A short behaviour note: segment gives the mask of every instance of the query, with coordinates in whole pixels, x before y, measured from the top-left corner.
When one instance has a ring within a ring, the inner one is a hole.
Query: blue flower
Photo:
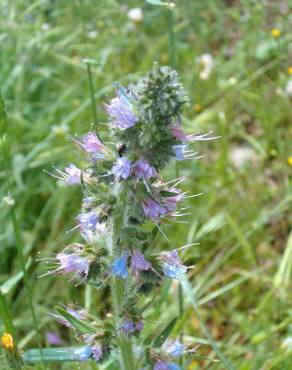
[[[161,361],[159,361],[155,363],[153,370],[179,370],[181,369],[179,365],[173,362]]]
[[[173,362],[171,363],[169,363],[168,368],[167,370],[179,370],[181,369],[179,365]]]
[[[76,356],[76,360],[83,361],[84,361],[88,360],[91,356],[92,352],[91,347],[87,346],[86,346],[79,348],[75,350],[74,351],[74,356]]]
[[[85,277],[85,278],[88,276],[90,263],[89,262],[85,257],[82,257],[76,253],[66,253],[62,252],[62,253],[57,254],[56,258],[59,261],[60,267],[54,271],[64,273],[75,273],[76,277],[80,277],[78,278]]]
[[[116,277],[119,277],[125,279],[128,277],[127,264],[127,260],[128,256],[126,255],[124,255],[118,258],[113,262],[111,270],[113,275]]]
[[[92,211],[88,212],[85,212],[80,214],[77,218],[78,222],[79,221],[81,229],[84,230],[93,230],[95,229],[97,225],[99,220],[99,216],[96,211]]]
[[[116,177],[126,179],[130,176],[131,170],[131,161],[130,161],[125,157],[121,157],[123,158],[119,158],[114,166],[113,165],[112,172]]]
[[[118,96],[111,100],[110,104],[106,105],[106,110],[109,115],[112,119],[113,125],[122,130],[124,130],[134,126],[137,121],[137,119],[133,111],[133,108],[129,98],[124,94],[118,92]]]
[[[166,263],[163,266],[163,272],[166,277],[168,277],[176,279],[180,279],[182,275],[186,273],[187,271],[187,267],[183,265],[174,265]]]
[[[173,148],[175,156],[176,159],[180,161],[185,159],[185,153],[187,146],[187,144],[182,144],[184,145],[174,145]]]
[[[183,344],[178,340],[171,340],[169,339],[163,344],[162,349],[169,355],[175,357],[181,357],[185,348],[185,345]]]
[[[165,214],[166,214],[166,209],[158,203],[152,199],[150,198],[146,198],[143,203],[142,205],[145,216],[151,219],[156,220],[158,219]]]
[[[151,265],[150,264],[145,258],[141,252],[137,250],[135,250],[132,255],[131,258],[131,268],[134,274],[136,274],[140,271],[145,271],[149,269]]]
[[[155,177],[157,173],[156,172],[155,168],[151,166],[150,165],[145,159],[141,158],[134,164],[133,168],[133,172],[138,179],[148,179],[152,177]]]
[[[121,329],[126,335],[132,334],[135,330],[135,326],[133,322],[133,320],[129,319],[125,319],[122,324]]]
[[[103,351],[102,346],[100,343],[93,344],[95,345],[90,349],[92,349],[92,353],[93,357],[97,362],[101,359],[103,355]]]

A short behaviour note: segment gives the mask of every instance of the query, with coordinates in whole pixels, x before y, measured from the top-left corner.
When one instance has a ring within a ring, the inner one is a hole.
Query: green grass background
[[[196,295],[204,322],[225,356],[240,370],[292,370],[292,353],[282,343],[292,332],[291,279],[292,257],[291,217],[291,168],[287,158],[292,155],[292,125],[291,102],[284,92],[289,78],[287,68],[292,65],[292,1],[212,0],[179,0],[173,12],[175,49],[178,71],[190,97],[190,103],[184,114],[184,126],[188,132],[213,132],[221,139],[194,145],[204,156],[200,161],[179,162],[179,173],[187,178],[181,186],[191,194],[204,193],[201,197],[190,198],[188,223],[164,227],[171,244],[162,239],[156,249],[177,247],[189,243],[199,243],[186,251],[184,257],[193,268],[189,273],[193,286],[184,297],[184,312],[179,318],[173,334],[183,331],[186,339],[201,345],[197,353],[216,359],[201,330],[188,296]],[[36,338],[30,311],[28,295],[23,282],[15,232],[10,218],[11,208],[6,202],[8,177],[26,258],[30,258],[28,269],[34,307],[44,346],[46,332],[55,331],[61,335],[65,345],[76,343],[72,335],[55,323],[48,313],[53,312],[55,305],[74,303],[87,306],[92,312],[102,312],[108,307],[109,299],[104,292],[85,292],[83,286],[75,286],[67,278],[53,275],[40,278],[48,270],[45,262],[36,260],[53,256],[67,244],[79,238],[78,234],[66,232],[72,227],[80,206],[80,189],[61,186],[42,170],[52,171],[52,164],[61,169],[71,161],[81,164],[77,153],[68,136],[87,133],[93,120],[87,71],[84,57],[92,60],[91,67],[100,132],[106,136],[106,116],[102,105],[114,94],[113,82],[128,83],[149,70],[155,61],[161,64],[169,64],[168,10],[164,7],[150,5],[142,1],[78,0],[0,0],[0,84],[7,111],[8,130],[5,143],[9,142],[10,156],[7,173],[2,163],[0,169],[0,285],[15,275],[17,279],[1,290],[10,309],[21,349],[36,347]],[[168,297],[164,296],[149,310],[146,330],[154,329],[176,315],[178,311],[177,285],[173,284]],[[214,57],[214,68],[208,80],[200,80],[196,57],[208,52]],[[223,365],[216,362],[194,360],[189,369],[223,369]],[[127,16],[128,9],[141,6],[144,16],[143,22],[134,24]],[[234,163],[234,157],[241,148],[249,150],[250,158],[239,166]],[[54,369],[98,369],[97,365],[70,365],[48,367]],[[173,163],[165,171],[165,177],[172,179],[177,171]],[[271,31],[275,27],[281,31],[280,37],[272,38]],[[0,333],[5,329],[0,319]]]

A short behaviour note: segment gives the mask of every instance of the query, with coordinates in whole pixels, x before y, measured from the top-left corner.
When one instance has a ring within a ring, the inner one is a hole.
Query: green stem
[[[16,342],[16,333],[14,325],[12,319],[12,317],[10,309],[6,301],[6,299],[4,295],[1,291],[1,288],[0,291],[0,317],[2,318],[5,328],[6,332],[10,333],[12,336],[15,342]]]
[[[175,42],[174,23],[173,11],[172,9],[168,9],[168,33],[169,45],[168,49],[169,53],[169,63],[171,68],[175,69],[176,67],[176,51]]]
[[[112,299],[116,330],[116,338],[117,344],[120,350],[120,362],[123,370],[136,370],[137,366],[134,359],[132,344],[131,338],[125,335],[120,329],[121,318],[123,315],[126,294],[125,289],[127,285],[128,281],[120,278],[113,278],[111,285]],[[110,247],[110,252],[113,258],[118,258],[122,253],[119,241],[122,230],[126,225],[127,221],[127,198],[128,194],[127,187],[127,183],[123,186],[118,187],[117,192],[119,195],[117,205],[119,209],[117,213],[113,215],[112,239],[112,243]]]
[[[115,319],[116,325],[116,340],[121,352],[120,360],[121,364],[123,370],[130,370],[128,369],[135,370],[136,368],[135,363],[133,355],[133,350],[132,346],[131,339],[121,332],[120,328],[120,318],[122,314],[122,310],[124,303],[124,282],[120,279],[115,279],[111,286],[113,305]]]
[[[168,9],[168,38],[169,42],[168,46],[169,60],[170,67],[174,69],[176,68],[176,48],[174,26],[174,20],[173,11],[172,9]],[[183,315],[184,311],[183,290],[180,282],[179,284],[178,297],[178,306],[179,314],[180,318]],[[175,165],[175,177],[179,179],[179,165],[178,160]]]

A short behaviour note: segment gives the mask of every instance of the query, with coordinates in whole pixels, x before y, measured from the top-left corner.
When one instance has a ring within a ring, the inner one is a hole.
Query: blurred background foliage
[[[179,0],[173,10],[175,45],[177,68],[190,97],[190,103],[185,112],[183,123],[186,131],[202,133],[211,130],[221,139],[197,144],[197,150],[205,156],[199,161],[179,162],[179,174],[187,177],[182,187],[191,194],[203,193],[201,197],[190,198],[187,222],[163,227],[171,243],[162,238],[155,248],[173,248],[189,243],[199,243],[185,251],[184,259],[195,268],[189,271],[193,289],[189,294],[196,294],[205,323],[227,357],[241,370],[292,369],[292,323],[291,292],[292,246],[291,230],[292,112],[291,108],[292,80],[292,2],[288,0]],[[49,268],[43,258],[52,257],[67,244],[78,239],[78,234],[69,233],[80,206],[80,189],[65,188],[42,170],[52,171],[52,166],[62,169],[68,162],[80,163],[79,155],[69,136],[86,134],[93,122],[87,69],[84,57],[90,61],[94,89],[99,133],[106,138],[106,116],[102,105],[114,94],[114,82],[127,84],[150,69],[155,61],[161,64],[169,64],[169,12],[167,8],[141,1],[89,0],[0,0],[0,85],[7,112],[8,131],[6,137],[10,151],[8,174],[0,164],[0,277],[1,291],[11,311],[21,349],[36,347],[35,335],[19,261],[14,230],[10,218],[11,206],[14,201],[26,258],[30,257],[28,267],[34,305],[44,345],[47,331],[61,335],[64,345],[75,343],[71,333],[60,327],[48,313],[53,312],[55,305],[74,303],[104,314],[110,303],[106,292],[84,292],[83,286],[75,286],[65,278],[52,275],[41,277]],[[201,330],[197,319],[185,295],[184,312],[179,318],[174,334],[182,329],[186,339],[201,345],[197,352],[215,358]],[[171,295],[165,295],[147,312],[146,332],[178,314],[177,285],[170,286]],[[189,369],[221,369],[222,365],[215,362],[194,360]],[[198,60],[202,54],[211,54],[212,60],[208,77],[202,77],[202,64]],[[165,171],[165,178],[172,179],[177,173],[173,163]],[[6,181],[8,176],[11,184],[11,194],[9,198]],[[140,7],[139,17],[128,11]],[[50,368],[72,369],[72,365],[57,367]],[[82,364],[81,369],[99,368]],[[0,319],[0,333],[4,329]]]

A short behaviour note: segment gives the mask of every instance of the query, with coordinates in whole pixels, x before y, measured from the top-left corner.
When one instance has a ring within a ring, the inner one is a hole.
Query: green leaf
[[[86,347],[65,347],[63,348],[50,348],[42,349],[42,352],[38,349],[32,349],[25,352],[22,357],[25,364],[36,364],[40,362],[43,356],[44,362],[59,362],[80,361],[80,355]]]
[[[21,270],[19,273],[9,279],[0,286],[0,292],[4,295],[8,294],[11,289],[23,278],[23,273]],[[28,269],[31,262],[31,258],[30,257],[26,265],[26,270]]]
[[[59,307],[58,309],[57,307],[57,312],[67,320],[76,330],[82,334],[94,333],[96,332],[95,328],[85,322],[78,319],[70,314],[66,309]]]
[[[174,318],[164,329],[154,340],[153,345],[153,347],[158,347],[162,346],[162,345],[166,340],[170,334],[174,327],[177,321],[177,318]]]
[[[192,287],[189,281],[185,275],[182,280],[182,285],[185,292],[186,298],[187,296],[189,300],[191,305],[192,306],[197,317],[202,331],[207,339],[208,339],[210,346],[211,346],[218,357],[224,365],[226,369],[231,370],[235,370],[235,367],[233,365],[225,356],[220,350],[217,344],[212,337],[210,333],[201,316],[200,311],[196,297],[192,290]]]
[[[1,93],[0,94],[0,136],[3,136],[6,132],[8,128],[7,120],[6,115],[6,111],[5,106]]]
[[[159,0],[146,0],[146,2],[152,5],[159,6],[165,6],[171,9],[175,7],[175,4],[170,2],[166,2]]]

